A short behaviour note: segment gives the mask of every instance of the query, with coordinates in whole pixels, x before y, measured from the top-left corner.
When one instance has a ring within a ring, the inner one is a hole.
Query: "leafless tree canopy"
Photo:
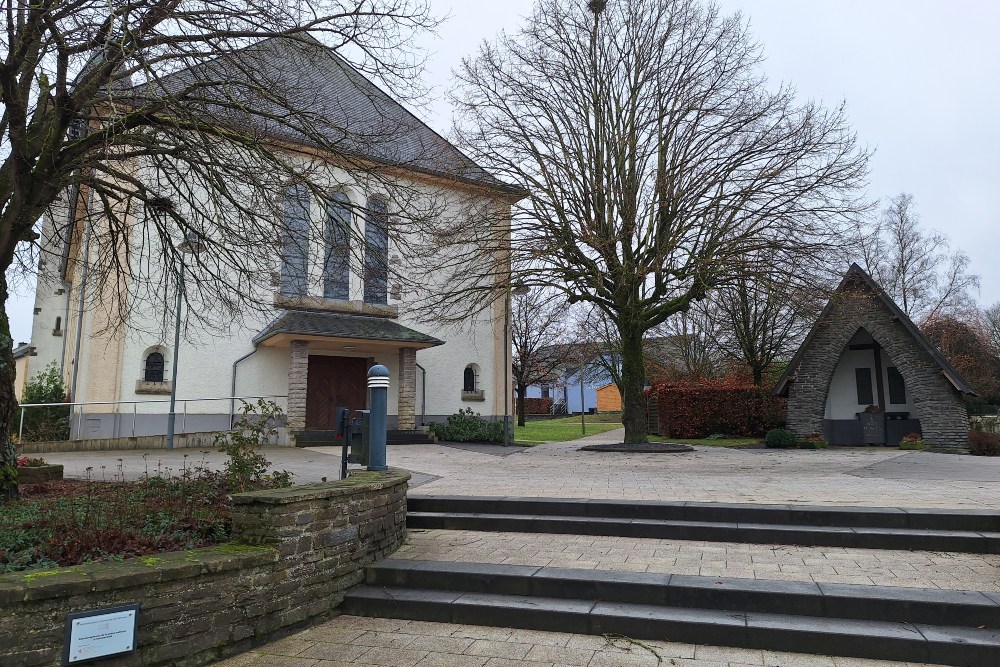
[[[524,28],[482,46],[477,56],[463,63],[455,96],[460,115],[459,134],[472,157],[505,180],[524,186],[531,194],[517,207],[510,231],[516,282],[558,290],[571,302],[588,302],[603,311],[617,329],[622,343],[623,392],[627,441],[644,440],[642,408],[642,334],[716,289],[762,270],[753,258],[765,250],[785,275],[809,274],[811,253],[831,245],[863,205],[857,195],[866,175],[867,153],[859,149],[841,107],[826,109],[813,102],[798,103],[790,87],[769,85],[760,72],[760,53],[740,16],[728,17],[694,0],[623,0],[585,5],[575,0],[540,0]],[[442,270],[453,272],[457,288],[448,306],[462,307],[472,291],[487,297],[494,281],[506,274],[501,260],[492,271],[471,276],[462,261],[442,261]],[[505,225],[494,225],[492,239],[478,239],[499,246],[508,233]]]
[[[517,397],[518,424],[524,426],[525,410],[524,398],[527,387],[538,384],[550,383],[556,380],[573,354],[573,346],[569,340],[568,315],[565,302],[551,293],[541,290],[533,290],[525,294],[512,296],[511,319],[511,339],[513,351],[513,376]]]
[[[435,27],[426,0],[10,0],[4,7],[5,28],[0,37],[0,269],[35,270],[38,251],[44,268],[57,278],[73,282],[74,273],[89,269],[91,307],[102,310],[109,327],[143,303],[161,303],[176,292],[181,243],[195,233],[205,249],[188,263],[189,278],[182,287],[194,317],[211,311],[215,322],[230,323],[262,303],[261,292],[272,287],[268,266],[277,266],[284,187],[296,182],[325,198],[336,179],[330,156],[339,155],[339,166],[359,172],[360,187],[386,191],[393,210],[411,211],[414,218],[432,214],[433,197],[413,189],[392,189],[385,168],[402,166],[434,171],[436,144],[395,151],[387,133],[409,132],[416,120],[407,114],[371,112],[359,120],[354,108],[331,109],[330,90],[317,89],[308,75],[320,68],[349,79],[364,74],[404,97],[414,95],[421,60],[409,48],[414,32]],[[5,318],[0,327],[0,437],[8,444],[7,428],[13,404],[9,328]],[[383,92],[369,84],[363,109],[386,109]],[[276,71],[273,50],[281,49],[296,67]],[[36,224],[45,216],[49,237],[38,243]],[[446,170],[460,178],[467,163]],[[6,302],[7,285],[2,283],[0,296]]]
[[[942,233],[922,227],[913,196],[907,193],[901,193],[890,200],[883,209],[879,218],[866,230],[860,230],[861,248],[865,268],[911,319],[920,322],[944,315],[968,312],[975,309],[972,292],[979,289],[980,276],[968,273],[970,258],[961,250],[951,251],[949,238]]]

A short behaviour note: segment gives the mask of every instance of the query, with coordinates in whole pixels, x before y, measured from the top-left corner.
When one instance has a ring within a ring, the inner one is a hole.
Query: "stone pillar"
[[[308,371],[309,341],[293,340],[291,343],[288,382],[287,413],[287,425],[290,432],[304,430],[306,423],[306,414]]]
[[[401,430],[416,429],[415,409],[416,399],[416,348],[400,348],[399,363],[397,428]]]

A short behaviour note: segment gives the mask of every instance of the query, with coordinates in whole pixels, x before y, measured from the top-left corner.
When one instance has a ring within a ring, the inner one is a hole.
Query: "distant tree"
[[[863,207],[858,198],[867,173],[867,153],[859,149],[840,106],[830,111],[813,102],[798,103],[791,88],[769,86],[760,71],[761,52],[740,16],[726,17],[714,6],[691,0],[640,0],[581,3],[577,0],[539,0],[523,29],[482,46],[477,56],[463,62],[455,97],[459,120],[458,135],[471,156],[503,179],[524,187],[530,195],[515,206],[513,219],[477,227],[474,247],[495,249],[496,264],[470,272],[469,254],[445,235],[433,250],[454,289],[438,306],[466,309],[481,299],[496,299],[509,278],[508,254],[499,250],[511,244],[514,282],[547,287],[561,292],[569,303],[586,303],[602,311],[618,333],[626,443],[646,442],[643,341],[648,332],[721,286],[761,270],[751,259],[756,251],[770,248],[790,274],[809,274],[809,252],[840,240],[841,224]]]
[[[706,300],[685,311],[678,312],[652,331],[646,342],[645,349],[647,358],[658,367],[660,375],[665,379],[696,378],[704,379],[717,377],[727,374],[726,359],[716,342],[721,324],[713,301]]]
[[[971,309],[973,305],[972,291],[979,288],[980,276],[968,272],[969,256],[960,250],[950,251],[950,242],[947,236],[939,232],[922,227],[912,194],[902,193],[891,199],[884,208],[871,231],[860,233],[862,254],[866,269],[909,317],[918,322]]]
[[[517,397],[516,406],[518,425],[525,426],[525,394],[529,386],[551,382],[558,376],[573,353],[573,346],[567,343],[568,325],[566,305],[562,299],[548,291],[537,289],[522,295],[515,294],[512,298],[511,315],[511,335],[513,351],[512,370]]]
[[[1000,301],[984,311],[983,315],[989,339],[994,351],[1000,355]]]
[[[69,408],[64,406],[43,407],[23,408],[24,413],[22,434],[24,442],[66,440],[69,436]],[[57,364],[53,361],[41,371],[35,374],[26,382],[21,402],[25,404],[42,404],[63,403],[67,401],[67,387]]]
[[[964,321],[949,315],[943,315],[927,320],[921,327],[922,331],[971,386],[982,399],[993,404],[1000,402],[1000,356],[989,340],[989,334],[983,324],[978,320]]]

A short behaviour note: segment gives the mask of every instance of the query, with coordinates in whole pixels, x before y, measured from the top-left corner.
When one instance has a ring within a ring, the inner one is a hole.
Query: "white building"
[[[286,235],[275,247],[275,267],[260,267],[272,276],[264,308],[227,334],[188,328],[180,343],[177,369],[177,433],[204,433],[228,428],[235,407],[229,397],[271,397],[287,411],[288,432],[332,430],[335,407],[366,408],[366,370],[377,362],[390,368],[389,429],[413,430],[470,406],[487,418],[501,418],[508,409],[504,300],[457,325],[429,324],[417,317],[413,302],[393,277],[399,256],[412,251],[385,231],[395,215],[379,188],[330,157],[323,166],[329,174],[329,196],[322,201],[298,184],[285,185],[285,220],[275,220],[275,236]],[[73,439],[109,438],[165,434],[172,373],[174,315],[168,298],[157,312],[138,306],[119,327],[80,302],[91,303],[96,286],[86,283],[83,270],[69,270],[50,259],[42,261],[32,333],[33,369],[55,361],[64,372],[74,402],[87,404],[74,412]],[[315,114],[344,114],[393,119],[404,131],[370,143],[373,160],[393,163],[393,177],[413,188],[433,187],[441,201],[441,215],[452,215],[470,203],[507,216],[521,192],[493,178],[319,43],[298,43],[291,49],[276,39],[255,46],[275,70],[295,71],[316,93],[305,102]],[[64,233],[71,241],[48,256],[96,252],[83,244],[84,234]],[[348,247],[354,242],[324,225],[326,219],[349,225],[364,248]],[[72,229],[74,221],[46,221],[42,237],[55,244],[52,228]],[[149,322],[165,322],[162,333],[149,333]],[[295,49],[313,50],[306,59],[296,57]]]

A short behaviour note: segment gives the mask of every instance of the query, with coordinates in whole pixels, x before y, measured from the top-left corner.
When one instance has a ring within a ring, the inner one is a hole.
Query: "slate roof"
[[[931,356],[945,377],[957,391],[972,396],[976,396],[975,391],[941,353],[926,337],[917,326],[899,307],[894,301],[869,274],[856,263],[853,262],[835,292],[842,292],[855,281],[860,281],[876,295],[897,321],[901,323],[913,337]],[[817,334],[820,326],[831,310],[833,299],[826,306],[779,380],[774,390],[774,395],[784,395],[787,391],[791,377],[797,370],[803,356]]]
[[[289,334],[395,342],[425,345],[431,347],[444,344],[444,341],[406,327],[393,320],[386,318],[320,311],[300,310],[287,310],[281,314],[253,339],[254,346],[280,334]]]
[[[157,82],[138,84],[131,89],[131,95],[156,97],[191,90],[184,98],[189,106],[201,108],[214,119],[241,127],[251,126],[267,135],[425,172],[492,188],[508,194],[523,196],[523,189],[502,182],[483,169],[347,63],[332,50],[308,34],[291,37],[272,37],[193,67],[160,78]],[[254,111],[241,113],[230,101],[225,105],[211,104],[221,99],[233,100]],[[190,88],[198,83],[197,92]]]

